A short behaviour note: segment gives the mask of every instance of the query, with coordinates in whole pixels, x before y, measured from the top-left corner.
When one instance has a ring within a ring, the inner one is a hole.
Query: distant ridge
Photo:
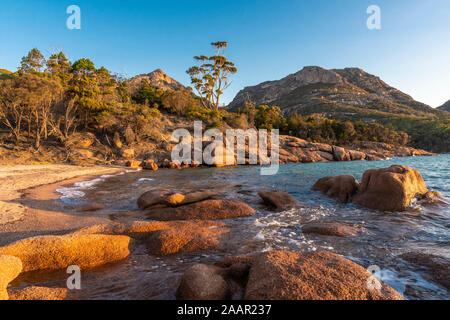
[[[231,111],[244,107],[246,100],[257,104],[278,105],[286,116],[295,112],[305,115],[316,113],[321,113],[332,118],[353,120],[374,121],[379,118],[402,117],[433,118],[438,116],[442,112],[415,100],[410,96],[389,85],[376,76],[370,74],[359,68],[333,69],[329,70],[316,66],[308,66],[279,80],[263,82],[255,86],[246,87],[238,93],[228,107]]]

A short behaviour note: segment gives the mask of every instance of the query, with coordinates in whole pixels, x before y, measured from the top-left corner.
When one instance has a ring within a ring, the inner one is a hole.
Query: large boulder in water
[[[237,200],[217,200],[206,200],[192,204],[186,205],[180,207],[156,208],[148,211],[147,218],[154,220],[166,221],[171,220],[207,219],[222,219],[249,216],[255,213],[255,210],[245,203]]]
[[[325,251],[302,253],[283,251],[274,251],[258,255],[253,262],[250,271],[244,298],[248,300],[376,300],[397,300],[404,299],[396,291],[387,285],[377,282],[379,289],[367,285],[372,275],[363,267],[339,255]]]
[[[205,200],[213,197],[217,195],[217,193],[212,191],[206,190],[199,190],[191,192],[176,193],[171,191],[167,189],[161,189],[155,190],[148,191],[143,194],[138,198],[137,203],[140,209],[146,209],[155,206],[167,206],[165,205],[174,206],[180,206],[189,204]]]
[[[147,246],[152,254],[159,255],[168,255],[180,252],[189,252],[199,250],[207,250],[215,248],[219,245],[223,234],[229,232],[229,230],[225,228],[223,224],[210,221],[189,221],[189,222],[174,224],[169,228],[157,231],[151,234],[147,241]]]
[[[410,206],[412,200],[416,198],[420,198],[428,192],[427,188],[422,177],[418,171],[409,167],[398,165],[394,165],[388,168],[376,169],[371,169],[364,172],[358,193],[354,197],[353,202],[360,205],[373,209],[385,211],[403,211]]]
[[[306,224],[302,226],[302,233],[315,234],[329,236],[348,237],[356,235],[358,233],[358,229],[354,227],[335,222],[312,222]]]
[[[22,269],[22,263],[20,259],[14,256],[8,255],[0,255],[0,300],[8,300],[7,285],[13,280],[21,273]]]
[[[134,241],[129,237],[120,235],[82,234],[69,234],[62,236],[38,236],[20,240],[6,246],[0,247],[0,255],[11,255],[21,259],[23,266],[23,271],[46,270],[52,270],[65,268],[71,265],[76,265],[81,268],[86,267],[93,267],[124,259],[129,256]]]
[[[160,204],[165,202],[165,199],[172,193],[167,189],[163,189],[159,190],[154,190],[148,191],[144,193],[137,199],[137,203],[140,209],[145,209],[152,206]]]
[[[261,190],[257,193],[263,200],[267,205],[274,207],[278,210],[284,210],[292,208],[296,206],[298,202],[296,199],[287,193],[282,191],[269,191]]]
[[[358,190],[359,184],[357,180],[351,175],[342,175],[338,176],[333,176],[325,177],[320,179],[312,186],[311,190],[317,191],[321,191],[329,197],[337,200],[344,203],[350,202]]]
[[[434,279],[438,283],[450,290],[450,258],[429,253],[416,251],[417,252],[408,252],[399,256],[404,260],[425,268],[428,272]]]

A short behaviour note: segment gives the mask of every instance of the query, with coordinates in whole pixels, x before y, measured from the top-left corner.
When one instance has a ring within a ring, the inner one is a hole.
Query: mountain
[[[228,107],[231,111],[244,107],[247,100],[259,105],[274,105],[279,106],[285,115],[290,115],[296,112],[303,115],[319,113],[331,118],[346,120],[374,122],[381,119],[406,118],[438,118],[444,113],[425,104],[416,101],[410,96],[390,86],[379,78],[358,68],[335,69],[329,70],[316,66],[308,66],[297,72],[275,81],[267,81],[255,86],[247,87],[240,91]]]
[[[443,110],[449,112],[450,112],[450,100],[448,101],[444,104],[442,106],[438,107],[438,109]]]
[[[138,86],[142,84],[142,82],[146,81],[152,86],[164,90],[176,90],[185,87],[180,83],[166,74],[165,72],[160,69],[158,69],[148,74],[144,74],[138,75],[128,80]]]

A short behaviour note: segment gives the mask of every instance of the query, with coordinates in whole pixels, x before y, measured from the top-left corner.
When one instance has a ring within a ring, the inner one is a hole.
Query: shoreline
[[[64,233],[77,229],[95,224],[109,222],[109,219],[90,216],[77,216],[55,209],[54,200],[59,197],[54,193],[59,187],[100,176],[104,174],[110,174],[122,172],[124,168],[95,166],[89,167],[81,167],[69,165],[63,165],[27,166],[21,165],[17,166],[0,167],[0,188],[2,192],[0,199],[0,246],[22,239],[38,235]]]

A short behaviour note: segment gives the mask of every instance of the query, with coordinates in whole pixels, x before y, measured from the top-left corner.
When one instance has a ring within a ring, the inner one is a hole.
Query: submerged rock
[[[317,223],[309,223],[302,226],[302,233],[310,233],[329,236],[348,237],[356,235],[358,232],[357,228],[338,223],[334,222],[321,222]]]
[[[427,188],[422,177],[418,171],[409,167],[398,165],[394,165],[388,168],[376,169],[371,169],[364,172],[358,193],[354,197],[353,202],[360,205],[373,209],[385,211],[403,211],[410,206],[412,200],[416,198],[420,198],[428,192]]]
[[[91,203],[81,208],[81,211],[86,212],[92,212],[101,210],[105,208],[106,207],[102,204],[98,203]]]
[[[203,219],[222,219],[249,216],[255,213],[255,210],[246,204],[246,203],[235,200],[206,200],[196,203],[173,208],[159,208],[151,210],[147,213],[147,218],[155,220],[159,220],[163,221],[174,220]]]
[[[67,298],[68,288],[53,288],[34,286],[29,287],[21,288],[14,288],[8,289],[10,300],[63,300]]]
[[[0,254],[0,300],[8,300],[8,296],[7,287],[9,283],[13,280],[21,273],[22,269],[22,263],[20,259],[14,256],[8,255],[4,255]]]
[[[427,253],[419,252],[410,252],[399,255],[402,259],[417,265],[425,267],[427,270],[435,280],[437,282],[445,287],[450,291],[450,259],[445,257]]]
[[[278,210],[282,211],[283,210],[289,209],[295,207],[298,203],[298,201],[293,197],[287,193],[282,191],[269,191],[261,190],[257,193],[263,200],[267,205],[274,207]]]
[[[350,202],[358,190],[359,184],[357,180],[351,175],[342,175],[338,176],[333,176],[325,177],[320,179],[312,186],[311,190],[317,191],[321,191],[329,197],[337,200],[344,203]]]
[[[69,234],[62,236],[38,236],[20,240],[6,246],[0,247],[0,254],[16,256],[22,260],[23,267],[23,271],[46,270],[52,270],[65,268],[71,265],[76,265],[81,268],[86,267],[93,267],[125,259],[130,253],[133,244],[133,240],[127,236],[118,236],[95,234]]]

